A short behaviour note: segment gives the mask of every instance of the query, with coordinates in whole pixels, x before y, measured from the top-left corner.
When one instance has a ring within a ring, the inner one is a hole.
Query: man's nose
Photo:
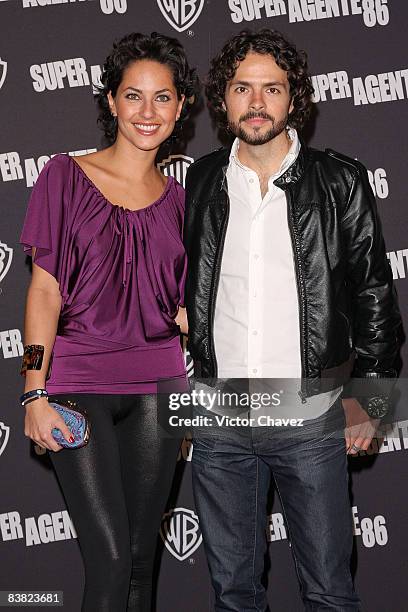
[[[253,94],[250,103],[250,108],[257,111],[261,110],[265,108],[265,103],[261,92],[253,92]]]

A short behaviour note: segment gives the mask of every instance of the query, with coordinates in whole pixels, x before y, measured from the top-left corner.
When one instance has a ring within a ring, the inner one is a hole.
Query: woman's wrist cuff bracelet
[[[24,351],[22,360],[22,364],[20,372],[21,375],[25,375],[27,370],[41,370],[43,362],[44,350],[44,345],[27,345],[24,347]]]

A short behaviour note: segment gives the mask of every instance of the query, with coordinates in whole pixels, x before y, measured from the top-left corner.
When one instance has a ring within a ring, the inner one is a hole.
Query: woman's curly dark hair
[[[287,76],[290,87],[290,93],[293,103],[293,110],[289,116],[289,124],[296,129],[301,129],[310,115],[312,104],[311,97],[313,93],[313,88],[307,68],[307,57],[305,52],[297,50],[280,32],[264,28],[255,33],[245,29],[230,39],[224,46],[219,54],[212,60],[206,83],[206,93],[210,107],[220,128],[226,129],[228,125],[226,112],[222,105],[224,101],[227,83],[233,78],[240,62],[244,60],[249,52],[272,56],[278,66],[287,72]]]
[[[112,144],[116,140],[117,132],[117,122],[111,113],[107,95],[110,91],[114,98],[122,80],[125,69],[133,62],[139,60],[152,60],[169,67],[172,73],[175,86],[179,100],[185,94],[185,99],[179,120],[176,123],[171,139],[176,138],[180,131],[181,126],[187,117],[192,104],[198,91],[198,78],[194,69],[190,69],[183,46],[177,39],[154,32],[150,36],[139,33],[131,33],[114,42],[113,49],[106,59],[103,68],[101,79],[102,86],[98,87],[98,91],[95,95],[99,111],[98,122],[104,132],[107,143]]]

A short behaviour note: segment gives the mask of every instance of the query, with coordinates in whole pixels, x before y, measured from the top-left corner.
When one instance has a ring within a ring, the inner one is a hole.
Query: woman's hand
[[[188,324],[186,308],[184,307],[179,307],[179,309],[177,315],[175,319],[176,324],[180,327],[181,333],[185,335],[188,335]]]
[[[26,405],[25,427],[24,434],[41,447],[56,452],[62,449],[53,438],[51,431],[55,428],[59,429],[62,433],[67,442],[73,442],[74,440],[72,433],[61,416],[48,402],[47,398],[40,398]]]

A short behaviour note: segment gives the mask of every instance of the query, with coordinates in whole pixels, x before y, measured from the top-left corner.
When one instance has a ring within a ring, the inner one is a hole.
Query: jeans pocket
[[[310,439],[304,441],[304,448],[317,453],[322,453],[328,458],[340,452],[345,454],[346,444],[343,431],[331,431],[323,433],[322,435],[317,435]]]
[[[214,452],[216,445],[217,441],[214,436],[208,434],[206,435],[197,435],[193,433],[192,442],[192,460],[194,464],[199,465],[205,466],[211,458]]]

